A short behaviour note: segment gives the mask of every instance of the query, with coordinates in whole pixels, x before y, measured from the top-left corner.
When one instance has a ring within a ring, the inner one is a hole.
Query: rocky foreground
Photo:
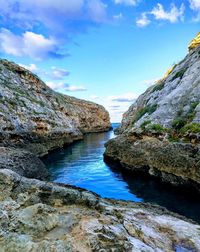
[[[200,251],[200,226],[157,206],[152,206],[147,204],[143,204],[117,201],[102,199],[97,195],[82,189],[43,182],[38,180],[25,178],[10,170],[0,170],[0,252],[7,252],[16,251],[24,252],[45,251],[43,252],[55,251],[64,252],[69,251],[90,252],[88,251],[107,252],[119,251],[126,252],[137,252],[186,251]]]
[[[178,185],[183,185],[195,189],[200,193],[200,36],[199,35],[189,44],[189,53],[180,63],[175,65],[167,72],[163,78],[156,82],[156,84],[147,89],[145,93],[140,96],[124,115],[121,126],[117,131],[118,137],[109,141],[106,145],[105,159],[112,161],[119,162],[121,166],[134,172],[141,172],[155,176],[167,182]]]
[[[108,112],[103,107],[95,103],[78,99],[55,92],[50,88],[34,74],[22,67],[12,62],[5,60],[0,60],[0,168],[8,168],[16,171],[22,175],[29,177],[42,179],[46,178],[47,172],[44,166],[36,156],[42,156],[54,149],[70,143],[78,139],[82,139],[84,133],[105,131],[109,130],[111,126]]]

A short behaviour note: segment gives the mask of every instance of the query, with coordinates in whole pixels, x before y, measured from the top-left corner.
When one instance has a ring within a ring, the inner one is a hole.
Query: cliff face
[[[137,100],[124,115],[120,128],[116,131],[121,135],[107,143],[106,148],[105,157],[120,162],[123,167],[136,171],[142,171],[161,178],[163,180],[175,184],[180,184],[189,185],[196,188],[200,191],[200,47],[196,38],[195,46],[191,47],[192,42],[189,47],[189,53],[181,62],[170,69],[165,76],[138,98]]]
[[[66,143],[70,142],[74,139],[81,138],[83,133],[104,131],[109,130],[110,126],[111,126],[108,112],[101,106],[94,103],[78,99],[57,93],[52,90],[34,74],[23,68],[11,62],[4,60],[0,60],[0,137],[1,145],[8,146],[24,146],[34,152],[34,153],[42,155],[51,149],[61,146]]]
[[[183,61],[173,67],[165,78],[161,79],[154,85],[147,89],[145,93],[140,96],[124,115],[120,129],[120,133],[127,129],[136,128],[140,128],[143,123],[148,121],[149,123],[155,124],[159,124],[167,128],[172,128],[174,123],[177,118],[181,118],[186,120],[186,123],[200,123],[200,47],[197,47],[187,55]]]

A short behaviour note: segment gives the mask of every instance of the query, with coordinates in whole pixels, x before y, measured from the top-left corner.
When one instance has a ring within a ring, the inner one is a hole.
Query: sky
[[[0,57],[13,61],[36,73],[45,83],[56,91],[68,95],[102,104],[109,111],[112,122],[120,122],[122,115],[135,100],[142,93],[157,80],[161,78],[164,74],[174,63],[178,63],[187,53],[188,44],[200,30],[200,0],[106,0],[5,0],[0,0]]]

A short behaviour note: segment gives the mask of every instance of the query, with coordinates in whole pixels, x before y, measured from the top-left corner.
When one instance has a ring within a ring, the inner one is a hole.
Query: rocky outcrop
[[[169,212],[166,209],[148,204],[125,202],[101,199],[98,195],[92,193],[75,187],[58,185],[25,178],[9,170],[0,170],[0,251],[5,252],[13,251],[28,252],[42,251],[46,252],[53,251],[57,252],[64,251],[84,252],[95,251],[114,251],[139,252],[144,251],[148,252],[161,251],[200,251],[200,226],[184,218]]]
[[[10,147],[0,147],[0,169],[10,169],[14,171],[23,176],[30,178],[42,179],[43,180],[48,178],[48,173],[47,169],[41,160],[38,158],[33,154],[28,151],[21,149]]]
[[[0,60],[0,169],[5,168],[11,169],[27,177],[42,179],[46,178],[48,174],[44,165],[37,156],[42,156],[46,154],[51,150],[61,147],[74,141],[83,138],[83,134],[91,132],[97,132],[109,130],[111,126],[108,112],[101,106],[97,104],[61,94],[52,90],[34,74],[22,67],[12,62],[5,60]]]
[[[197,43],[185,58],[178,64],[173,66],[162,79],[148,89],[145,93],[141,95],[123,116],[122,124],[116,132],[121,135],[106,144],[106,148],[105,157],[110,160],[118,161],[122,166],[133,171],[141,171],[159,177],[163,180],[174,184],[191,185],[200,191],[200,47]]]
[[[140,172],[144,173],[161,178],[162,181],[170,183],[176,185],[180,185],[185,187],[189,187],[194,189],[200,193],[200,145],[194,146],[188,143],[180,143],[176,142],[172,143],[167,142],[152,136],[148,136],[144,135],[140,136],[130,134],[125,136],[121,135],[116,138],[109,141],[106,145],[105,159],[107,162],[114,161],[120,164],[123,168],[128,169],[134,172]]]
[[[23,147],[38,155],[43,155],[50,150],[71,142],[75,139],[81,139],[84,133],[104,131],[108,130],[111,126],[108,112],[101,106],[97,104],[61,94],[52,90],[34,74],[22,67],[6,60],[0,60],[0,140],[0,144],[3,146]]]

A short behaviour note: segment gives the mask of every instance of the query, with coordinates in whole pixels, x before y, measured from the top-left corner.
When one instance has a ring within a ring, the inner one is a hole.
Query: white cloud
[[[26,65],[22,64],[18,64],[21,66],[32,72],[37,72],[38,71],[38,67],[34,64]]]
[[[135,101],[135,99],[139,96],[133,93],[128,93],[126,94],[125,94],[117,96],[111,96],[110,95],[109,100],[119,102],[131,102]]]
[[[189,0],[190,5],[191,9],[196,10],[200,10],[200,0]]]
[[[147,14],[148,13],[142,13],[141,17],[138,19],[137,19],[136,23],[138,27],[144,27],[150,24],[152,22],[148,19]]]
[[[105,17],[106,13],[106,5],[100,0],[75,0],[71,1],[67,0],[5,0],[0,0],[0,15],[8,22],[13,21],[13,25],[17,25],[22,28],[24,27],[28,28],[40,25],[47,27],[52,31],[50,32],[59,33],[65,31],[72,31],[73,27],[73,21],[81,20],[82,22],[87,24],[88,19],[99,22]],[[80,29],[75,24],[74,30],[76,33]],[[67,35],[67,33],[64,34]]]
[[[14,56],[27,56],[36,60],[40,60],[49,56],[57,57],[61,57],[62,55],[57,52],[57,42],[52,38],[46,38],[42,35],[27,31],[20,36],[13,33],[7,29],[2,28],[0,31],[0,51]]]
[[[139,1],[137,0],[114,0],[115,4],[123,4],[128,6],[132,6],[137,5],[135,4]]]
[[[84,87],[82,86],[69,86],[65,88],[65,91],[69,91],[73,92],[80,91],[86,91],[88,90]]]
[[[183,20],[184,16],[185,7],[184,4],[181,4],[180,8],[177,8],[175,4],[171,4],[170,10],[168,11],[164,10],[164,8],[162,4],[158,3],[156,7],[154,7],[154,8],[150,13],[154,16],[156,20],[166,20],[172,23],[174,23],[180,20]]]
[[[196,11],[197,14],[195,18],[192,19],[196,22],[199,22],[200,20],[200,0],[189,0],[190,4],[190,8],[195,11]]]
[[[118,20],[119,20],[123,19],[123,15],[124,14],[120,13],[117,15],[113,15],[113,19]]]
[[[79,91],[86,91],[87,89],[85,87],[81,86],[72,86],[66,83],[62,82],[54,83],[56,82],[46,82],[47,85],[51,88],[57,91],[63,91],[61,92],[68,91],[74,92]]]
[[[60,68],[52,67],[52,71],[51,74],[50,74],[53,79],[58,79],[56,80],[62,79],[70,74],[70,72],[64,69]]]

